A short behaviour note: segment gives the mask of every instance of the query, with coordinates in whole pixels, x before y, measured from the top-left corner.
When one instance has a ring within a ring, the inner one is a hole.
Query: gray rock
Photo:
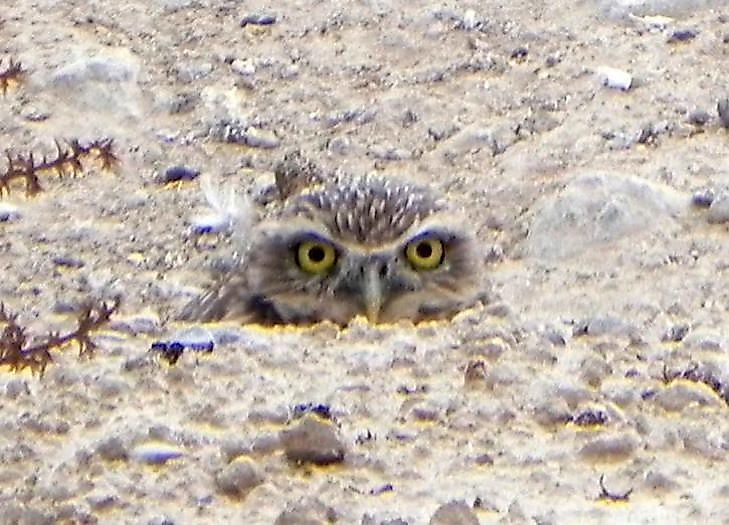
[[[288,506],[274,521],[274,525],[320,525],[326,523],[338,523],[338,513],[332,508],[315,499],[305,499]]]
[[[657,393],[654,398],[654,402],[665,410],[671,412],[679,412],[692,405],[706,406],[707,405],[717,405],[718,401],[716,397],[709,392],[702,384],[698,383],[692,384],[684,382],[678,382],[669,385]]]
[[[263,482],[263,477],[256,468],[252,461],[246,458],[238,458],[231,463],[227,465],[216,475],[215,481],[217,489],[226,495],[238,498],[243,498],[254,488]]]
[[[256,71],[256,67],[250,60],[246,60],[236,59],[230,64],[231,70],[240,75],[245,76],[249,76],[254,75]]]
[[[729,222],[729,192],[725,191],[721,191],[714,198],[709,207],[707,219],[709,223],[716,224]]]
[[[59,92],[61,97],[69,104],[73,105],[85,112],[91,111],[109,113],[124,116],[128,115],[137,116],[141,114],[141,92],[137,84],[140,67],[137,59],[129,51],[121,50],[110,54],[100,53],[79,59],[59,68],[50,75],[50,86]]]
[[[429,521],[429,525],[479,525],[479,521],[472,509],[464,501],[452,501],[438,508]]]
[[[288,459],[292,461],[304,463],[329,464],[344,461],[345,448],[334,425],[330,422],[308,413],[298,423],[295,427],[281,432],[281,441]]]
[[[97,444],[94,451],[103,459],[107,461],[124,461],[128,459],[129,453],[127,446],[119,437],[108,437]]]
[[[674,217],[682,211],[687,203],[678,193],[667,187],[657,185],[637,177],[628,177],[611,174],[595,174],[578,176],[560,193],[542,203],[536,210],[527,239],[527,252],[534,256],[544,258],[561,258],[576,255],[594,246],[607,244],[636,233],[669,227]]]
[[[594,439],[582,447],[579,454],[582,458],[593,461],[607,462],[624,460],[633,455],[638,445],[637,440],[631,436],[627,435],[614,435],[610,436],[601,436]]]
[[[189,63],[178,64],[176,68],[176,74],[179,81],[184,83],[188,83],[207,77],[213,70],[213,64],[206,62],[195,62]]]

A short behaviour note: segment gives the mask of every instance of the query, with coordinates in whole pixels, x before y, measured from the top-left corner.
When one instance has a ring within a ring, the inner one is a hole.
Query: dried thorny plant
[[[4,96],[10,87],[18,84],[23,81],[26,71],[22,66],[21,62],[15,61],[10,57],[8,64],[4,69],[0,69],[0,90]],[[0,68],[2,68],[2,61],[0,58]]]
[[[44,155],[38,159],[33,152],[25,154],[13,154],[6,151],[7,167],[4,173],[0,173],[0,196],[4,193],[10,193],[10,183],[14,180],[22,178],[25,182],[26,195],[31,196],[43,190],[39,180],[39,175],[45,173],[56,173],[60,178],[68,174],[75,176],[84,170],[83,162],[90,158],[97,159],[103,169],[112,170],[119,161],[113,150],[113,139],[105,138],[82,144],[78,139],[73,139],[63,142],[55,141],[56,153],[54,157],[50,158]]]
[[[32,372],[42,376],[48,364],[52,361],[51,350],[58,349],[69,343],[75,342],[79,345],[79,355],[91,355],[96,348],[95,344],[91,339],[91,333],[104,325],[117,310],[120,303],[119,298],[109,302],[85,302],[78,315],[76,330],[62,335],[57,332],[51,332],[39,341],[35,343],[29,336],[26,329],[18,323],[18,315],[9,313],[4,304],[0,303],[0,325],[5,325],[0,334],[0,365],[7,365],[14,371],[19,371],[29,367]]]

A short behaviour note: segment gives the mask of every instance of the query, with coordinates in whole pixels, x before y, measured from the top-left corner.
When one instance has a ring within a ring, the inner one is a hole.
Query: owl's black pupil
[[[315,263],[319,263],[323,261],[325,257],[325,252],[323,248],[319,246],[315,246],[310,248],[308,252],[308,256],[311,262]]]
[[[433,251],[431,245],[428,243],[422,242],[417,245],[416,250],[417,255],[421,258],[427,259],[432,255]]]

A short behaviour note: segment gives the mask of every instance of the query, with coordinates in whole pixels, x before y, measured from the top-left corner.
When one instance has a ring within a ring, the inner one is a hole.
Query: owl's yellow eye
[[[408,260],[413,267],[418,270],[433,270],[442,264],[444,256],[444,249],[442,241],[436,238],[422,238],[409,243],[406,248],[406,255]]]
[[[308,273],[315,274],[321,274],[330,270],[334,265],[336,258],[336,253],[334,248],[330,245],[326,243],[318,241],[304,241],[299,244],[296,250],[296,259],[297,263],[301,269]]]

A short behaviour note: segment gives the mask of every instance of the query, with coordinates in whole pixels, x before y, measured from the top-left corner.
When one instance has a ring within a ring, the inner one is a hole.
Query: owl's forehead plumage
[[[332,182],[320,189],[299,195],[293,203],[292,211],[297,214],[304,213],[315,214],[317,219],[324,222],[329,231],[342,239],[365,245],[378,245],[396,240],[414,225],[430,215],[440,210],[444,207],[431,196],[429,192],[423,188],[399,182],[371,177],[363,177],[357,179]]]

